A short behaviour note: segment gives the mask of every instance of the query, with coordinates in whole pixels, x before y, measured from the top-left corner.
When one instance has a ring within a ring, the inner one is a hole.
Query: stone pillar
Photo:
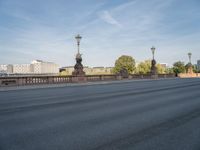
[[[122,80],[122,76],[121,75],[117,75],[117,80]]]
[[[74,72],[73,70],[72,75],[75,77],[72,77],[72,82],[86,82],[87,80],[87,78],[85,76],[85,72],[83,70],[83,66],[81,62],[82,62],[82,58],[80,53],[79,52],[76,56],[76,63],[74,67]]]
[[[134,76],[130,75],[129,74],[128,79],[132,80],[130,79],[133,79],[133,77]]]

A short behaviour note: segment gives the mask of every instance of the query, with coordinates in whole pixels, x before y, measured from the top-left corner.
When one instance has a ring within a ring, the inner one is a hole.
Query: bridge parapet
[[[200,73],[182,73],[178,75],[180,78],[199,78],[200,77]]]
[[[149,74],[131,74],[127,77],[129,78],[123,78],[123,76],[112,74],[110,75],[87,75],[83,77],[85,79],[80,80],[78,79],[77,81],[77,76],[21,76],[16,77],[10,76],[4,77],[0,77],[0,86],[18,86],[29,85],[48,84],[55,84],[68,83],[87,82],[105,81],[124,80],[144,79],[148,79],[167,78],[172,78],[176,76],[173,74],[160,74],[155,77]]]

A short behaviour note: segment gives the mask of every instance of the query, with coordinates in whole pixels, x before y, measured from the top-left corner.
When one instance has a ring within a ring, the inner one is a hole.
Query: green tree
[[[186,72],[186,70],[184,62],[178,61],[179,62],[175,62],[173,65],[173,70],[175,74],[184,73]]]
[[[160,74],[165,74],[166,72],[166,68],[162,66],[162,65],[158,63],[156,66],[157,68],[157,73]]]
[[[193,69],[194,73],[198,73],[199,71],[198,72],[198,67],[195,65],[193,65]]]
[[[151,66],[151,60],[145,60],[144,62],[140,62],[137,67],[136,72],[137,73],[142,74],[146,74],[150,72]]]
[[[137,67],[136,72],[137,73],[141,74],[145,74],[150,73],[151,69],[151,60],[145,60],[144,62],[140,62]],[[157,69],[157,73],[159,74],[163,74],[166,73],[166,69],[160,64],[158,64],[160,63],[156,64]]]
[[[133,73],[135,69],[135,61],[133,57],[125,55],[120,56],[115,62],[115,66],[113,70],[114,72],[115,73],[119,73],[121,69],[126,68],[129,73]]]
[[[173,74],[174,73],[173,68],[167,68],[165,72],[167,74]]]

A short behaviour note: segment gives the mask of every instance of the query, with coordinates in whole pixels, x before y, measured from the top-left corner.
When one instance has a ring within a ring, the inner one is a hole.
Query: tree
[[[166,72],[166,68],[162,66],[162,65],[158,63],[156,66],[157,68],[157,73],[160,74],[165,74]]]
[[[178,61],[179,62],[175,62],[173,65],[173,70],[176,75],[180,73],[185,73],[186,71],[185,65],[184,62]]]
[[[151,60],[145,60],[144,62],[140,62],[138,65],[136,71],[137,69],[136,73],[142,74],[146,74],[150,72],[151,68]]]
[[[198,69],[197,65],[193,65],[193,69],[194,73],[198,73],[199,72]]]
[[[115,66],[113,70],[115,72],[113,73],[118,73],[121,71],[119,70],[125,69],[129,72],[127,73],[133,73],[135,69],[135,59],[134,61],[133,57],[125,55],[120,56],[115,62]]]
[[[173,68],[166,68],[166,69],[165,73],[168,74],[174,74]]]
[[[137,69],[136,73],[143,74],[145,74],[150,73],[151,69],[151,60],[145,60],[144,62],[140,62],[138,65],[136,71]],[[161,74],[166,73],[166,69],[160,64],[156,64],[157,72],[159,74]]]

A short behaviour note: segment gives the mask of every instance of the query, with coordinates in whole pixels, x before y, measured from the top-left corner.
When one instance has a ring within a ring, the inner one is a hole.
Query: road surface
[[[8,91],[0,92],[0,150],[200,150],[200,79],[168,79],[166,80],[132,81],[131,82],[113,83],[101,85],[73,86],[54,88]]]

